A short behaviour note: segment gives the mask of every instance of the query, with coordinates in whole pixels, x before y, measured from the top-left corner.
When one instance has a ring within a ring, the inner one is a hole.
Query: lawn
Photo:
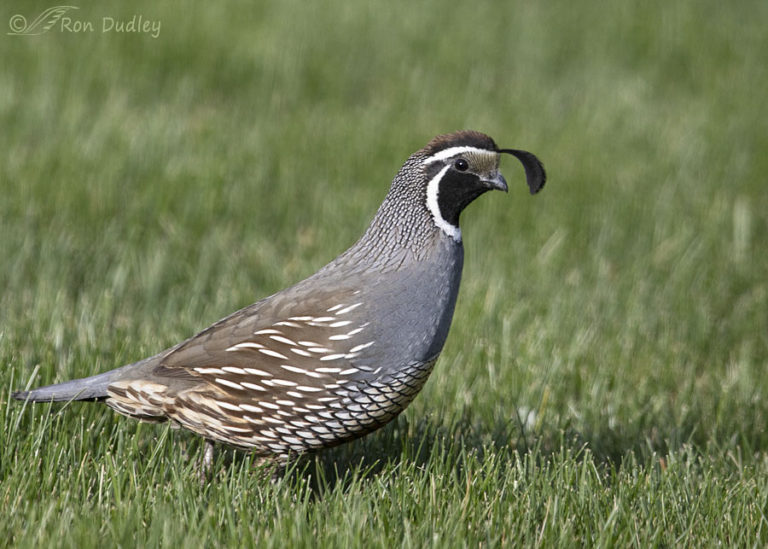
[[[166,546],[346,547],[608,546],[765,546],[768,542],[768,47],[768,2],[595,2],[287,2],[258,4],[83,2],[42,35],[0,35],[0,541],[19,547]],[[13,389],[90,375],[143,358],[194,334],[225,315],[312,273],[358,239],[405,158],[437,134],[465,128],[485,131],[501,145],[534,151],[546,164],[550,181],[539,196],[528,196],[521,167],[511,158],[502,161],[511,192],[484,195],[461,216],[466,254],[463,284],[448,343],[425,389],[398,420],[365,439],[299,460],[278,483],[265,483],[242,452],[218,452],[215,481],[202,488],[196,479],[202,440],[162,425],[139,424],[92,403],[33,406],[9,399]],[[103,18],[126,21],[138,16],[160,24],[158,33],[104,31]],[[12,1],[0,8],[0,23],[22,14],[29,23],[52,4]]]

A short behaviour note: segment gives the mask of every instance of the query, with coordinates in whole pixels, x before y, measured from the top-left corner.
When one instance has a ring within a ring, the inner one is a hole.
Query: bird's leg
[[[205,486],[206,482],[208,481],[209,475],[213,465],[214,446],[214,442],[208,439],[205,439],[205,445],[200,467],[200,480],[201,486]]]
[[[283,476],[286,469],[287,461],[271,456],[258,456],[253,460],[252,465],[258,472],[259,476],[265,480],[269,479],[273,484],[278,482]]]

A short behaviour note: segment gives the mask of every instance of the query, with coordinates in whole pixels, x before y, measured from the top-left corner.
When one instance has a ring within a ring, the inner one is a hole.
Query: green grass
[[[151,3],[79,3],[78,19],[142,16],[163,22],[160,36],[50,33],[39,36],[0,36],[0,426],[0,540],[14,546],[372,546],[765,546],[768,542],[768,119],[768,3],[750,0],[736,8],[722,2],[579,3],[287,2],[266,5],[199,3],[183,9]],[[434,135],[462,128],[486,131],[503,146],[529,149],[543,158],[551,179],[541,195],[529,197],[516,161],[503,161],[511,193],[484,196],[462,216],[467,265],[452,332],[431,380],[403,417],[370,437],[298,462],[281,483],[264,483],[243,454],[219,453],[216,482],[201,489],[195,470],[203,445],[191,435],[120,418],[101,405],[32,406],[9,399],[12,389],[98,373],[162,350],[229,313],[312,273],[361,235],[402,161]],[[19,12],[29,20],[52,3],[14,2],[0,9],[0,24]]]

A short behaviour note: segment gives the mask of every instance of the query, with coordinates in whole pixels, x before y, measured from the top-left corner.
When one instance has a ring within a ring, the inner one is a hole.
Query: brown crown
[[[431,155],[448,148],[455,147],[467,146],[494,151],[496,151],[497,147],[494,141],[488,136],[480,132],[469,130],[465,130],[437,136],[430,141],[423,150],[427,155]]]

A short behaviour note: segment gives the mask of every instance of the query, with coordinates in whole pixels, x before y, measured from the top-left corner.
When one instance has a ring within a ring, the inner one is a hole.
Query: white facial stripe
[[[463,153],[486,154],[498,154],[496,152],[469,146],[465,146],[461,147],[452,147],[438,152],[424,160],[422,164],[426,165],[452,157]]]
[[[437,226],[446,234],[452,238],[457,242],[461,242],[461,233],[460,228],[449,223],[442,216],[439,208],[438,199],[439,185],[441,180],[450,167],[450,165],[442,168],[434,178],[428,183],[427,190],[427,205],[432,215]]]

